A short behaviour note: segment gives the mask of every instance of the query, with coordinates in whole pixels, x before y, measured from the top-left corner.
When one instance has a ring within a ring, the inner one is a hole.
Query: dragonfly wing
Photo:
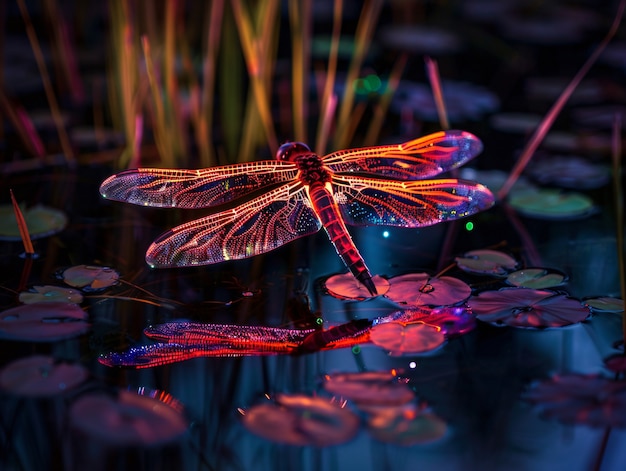
[[[229,260],[242,259],[270,251],[297,238],[317,232],[321,227],[321,222],[310,206],[304,187],[298,181],[279,187],[230,210],[220,212],[176,227],[157,238],[149,248],[146,255],[146,262],[153,267],[169,267],[213,264]]]
[[[334,196],[345,222],[352,225],[386,225],[412,228],[432,225],[443,221],[461,218],[489,208],[494,204],[494,196],[486,187],[478,183],[456,179],[421,180],[415,181],[396,181],[347,176],[334,176],[333,181]]]
[[[215,206],[233,200],[274,184],[291,180],[297,176],[297,170],[294,164],[288,162],[272,161],[261,161],[195,170],[185,169],[170,169],[142,168],[123,171],[108,178],[101,184],[100,191],[105,198],[144,206],[161,207],[196,208]]]
[[[434,133],[402,144],[371,147],[358,149],[342,150],[329,154],[323,158],[324,164],[337,173],[374,173],[382,177],[403,180],[414,180],[428,178],[443,172],[459,167],[479,154],[482,150],[482,143],[477,137],[468,132],[456,130],[450,130]]]

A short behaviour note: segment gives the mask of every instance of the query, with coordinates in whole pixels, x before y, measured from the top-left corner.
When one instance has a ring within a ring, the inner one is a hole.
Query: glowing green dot
[[[319,317],[317,319],[316,317],[316,322],[318,325],[322,325],[324,321],[323,318]]]
[[[378,76],[374,74],[369,74],[364,80],[364,85],[368,92],[377,92],[380,88],[382,84],[381,80]]]
[[[360,346],[358,345],[356,345],[352,347],[352,353],[356,355],[359,354],[360,354],[361,350]]]
[[[465,229],[468,231],[472,231],[474,228],[474,223],[470,221],[468,221],[465,225]]]

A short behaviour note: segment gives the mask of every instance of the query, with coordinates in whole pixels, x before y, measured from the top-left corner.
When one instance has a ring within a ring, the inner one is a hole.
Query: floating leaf
[[[492,250],[482,249],[484,250],[475,250],[467,252],[461,257],[456,257],[455,260],[460,269],[470,273],[485,274],[500,276],[505,275],[516,268],[517,262],[513,257],[503,252]]]
[[[116,395],[109,395],[98,393],[83,395],[72,404],[69,414],[70,426],[88,436],[95,438],[100,442],[121,446],[152,446],[170,442],[182,436],[187,429],[188,425],[186,420],[180,411],[158,399],[122,390]]]
[[[356,280],[351,273],[332,275],[325,282],[325,286],[330,295],[340,299],[353,300],[362,300],[372,298],[366,287]],[[387,280],[379,276],[374,276],[372,279],[379,295],[385,294],[389,288],[389,284]]]
[[[101,266],[77,265],[64,270],[61,275],[64,282],[68,285],[86,290],[91,290],[95,291],[107,288],[116,284],[119,278],[119,274],[111,268]]]
[[[358,407],[365,406],[395,406],[407,403],[415,399],[415,395],[405,382],[401,382],[398,378],[389,372],[380,371],[378,372],[340,373],[325,376],[323,385],[326,390],[334,395],[354,402]]]
[[[83,300],[82,294],[78,291],[61,287],[49,285],[43,286],[35,286],[28,291],[21,292],[19,295],[19,301],[25,304],[29,304],[43,302],[68,302],[76,304],[80,304]]]
[[[544,185],[554,185],[565,188],[578,189],[590,189],[599,188],[605,185],[610,181],[611,173],[609,167],[594,164],[581,157],[571,156],[556,156],[532,164],[528,169],[528,171],[532,178]]]
[[[541,189],[536,191],[511,195],[509,199],[509,205],[526,216],[544,219],[558,220],[565,219],[578,219],[586,217],[594,213],[596,209],[591,199],[585,195],[580,193],[572,192],[565,193],[558,190],[548,189]]]
[[[412,309],[401,311],[397,311],[386,317],[379,319],[377,323],[393,321],[397,321],[405,323],[420,322],[440,328],[442,332],[446,337],[464,334],[472,330],[476,327],[476,316],[465,306],[442,306],[444,307],[424,308],[418,310]]]
[[[425,273],[414,273],[394,277],[389,280],[389,289],[385,295],[385,297],[398,304],[414,306],[430,305],[434,306],[451,305],[463,301],[469,297],[471,293],[471,288],[461,280],[451,277],[444,276],[440,277],[432,277]]]
[[[444,343],[445,337],[439,328],[419,322],[415,323],[406,324],[394,321],[393,322],[381,323],[373,326],[370,332],[370,339],[374,344],[387,350],[393,355],[399,355],[407,353],[423,353],[436,349]]]
[[[555,327],[560,327],[584,321],[589,315],[589,310],[578,301],[563,294],[548,290],[536,290],[524,288],[507,288],[496,291],[487,291],[469,299],[468,303],[479,320],[497,325],[507,325],[517,327],[530,327],[534,328]]]
[[[626,427],[626,381],[613,381],[594,375],[568,374],[534,383],[525,395],[525,399],[536,404],[541,414],[547,418],[554,419],[567,424],[582,424],[594,427]]]
[[[409,404],[401,407],[381,409],[370,417],[367,423],[370,434],[376,439],[383,442],[401,446],[410,446],[435,442],[442,439],[446,435],[447,425],[443,420],[432,412],[424,411],[414,404]]]
[[[618,373],[626,373],[626,356],[623,354],[616,354],[604,359],[605,366],[611,371]]]
[[[323,398],[297,394],[291,395],[281,394],[276,396],[274,402],[268,402],[253,406],[243,414],[243,423],[248,430],[255,434],[271,441],[299,446],[306,446],[311,445],[319,447],[330,446],[346,442],[356,435],[359,424],[359,419],[353,412]]]
[[[24,396],[52,396],[74,388],[85,381],[89,375],[88,369],[80,365],[57,361],[52,357],[40,355],[34,355],[11,362],[0,370],[0,389],[13,394]]]
[[[566,282],[567,276],[563,273],[553,269],[537,268],[526,268],[509,274],[507,277],[506,282],[511,285],[519,287],[538,289],[548,288],[560,286]]]
[[[594,297],[590,298],[586,298],[583,300],[585,305],[591,308],[592,312],[604,312],[619,313],[624,311],[624,302],[621,298],[603,297]]]
[[[47,302],[43,303],[26,304],[0,312],[0,338],[6,339],[28,341],[55,341],[74,337],[85,333],[91,326],[86,322],[88,314],[75,304],[59,302]]]
[[[35,240],[55,234],[63,230],[67,224],[67,217],[62,211],[44,206],[38,205],[28,209],[21,207],[31,240]],[[12,205],[0,205],[0,240],[11,241],[17,241],[21,240],[19,229],[15,216]]]

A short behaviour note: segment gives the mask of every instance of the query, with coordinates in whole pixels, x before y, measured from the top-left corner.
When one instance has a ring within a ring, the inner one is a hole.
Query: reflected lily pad
[[[56,361],[52,356],[34,355],[11,362],[0,370],[0,389],[10,393],[22,396],[31,396],[36,397],[53,396],[76,387],[85,381],[89,376],[88,370],[80,365]]]
[[[564,294],[548,290],[536,290],[525,288],[505,288],[497,291],[486,291],[469,299],[468,303],[479,320],[497,325],[505,325],[517,327],[542,328],[549,327],[560,327],[584,321],[590,314],[589,309],[581,304],[578,300],[571,298]]]
[[[534,383],[525,395],[525,399],[537,405],[542,416],[568,424],[582,424],[594,427],[626,427],[626,381],[614,381],[595,375],[567,374]]]
[[[330,295],[339,299],[352,300],[362,300],[374,297],[368,291],[366,287],[359,282],[351,273],[332,275],[325,282],[325,286]],[[379,295],[385,294],[389,288],[389,284],[387,280],[381,277],[376,275],[372,279]]]
[[[594,213],[596,209],[592,200],[584,194],[573,192],[564,193],[558,190],[548,189],[541,189],[533,192],[511,195],[509,202],[510,206],[526,216],[544,219],[577,219],[586,217]]]
[[[383,371],[375,372],[339,373],[325,376],[323,384],[324,388],[333,395],[352,401],[359,407],[364,406],[395,406],[405,404],[415,399],[415,395],[405,382],[401,382],[398,378],[389,372]]]
[[[109,395],[102,393],[85,394],[75,401],[70,408],[69,417],[71,427],[98,441],[119,446],[141,445],[146,446],[163,444],[175,440],[184,434],[188,426],[187,421],[179,410],[163,402],[158,399],[123,390],[115,395]]]
[[[448,428],[446,422],[432,412],[424,411],[414,404],[409,404],[403,407],[399,407],[382,409],[371,415],[367,423],[368,430],[375,439],[383,442],[401,446],[410,446],[435,442],[441,440],[446,434]]]
[[[445,341],[445,337],[440,328],[419,322],[407,324],[394,321],[393,322],[381,323],[373,326],[370,332],[370,340],[376,345],[387,350],[393,355],[401,355],[407,353],[423,353],[431,351],[441,346]]]
[[[445,336],[450,336],[461,335],[470,331],[476,327],[476,317],[467,306],[444,306],[432,308],[412,309],[394,312],[390,315],[378,320],[378,323],[393,321],[397,321],[405,323],[420,322],[438,327]]]
[[[67,224],[67,216],[60,210],[39,205],[27,209],[21,206],[22,212],[27,225],[30,237],[33,240],[49,236],[57,233],[63,230]],[[17,222],[12,205],[0,205],[0,240],[11,241],[20,241],[21,239]]]
[[[450,305],[458,303],[468,298],[471,293],[471,288],[464,282],[458,279],[446,276],[438,277],[432,277],[425,273],[414,273],[394,277],[389,280],[389,289],[384,296],[397,304],[414,306],[429,305],[435,306]]]
[[[482,250],[475,250],[467,252],[461,257],[456,257],[455,260],[457,265],[461,270],[472,273],[481,274],[485,274],[497,276],[503,276],[514,270],[517,265],[517,261],[512,257],[504,252],[493,250],[484,249]]]
[[[251,432],[266,439],[276,442],[299,446],[306,446],[311,445],[319,447],[330,446],[346,442],[356,435],[359,425],[359,418],[350,410],[321,397],[315,397],[299,394],[290,395],[281,394],[276,396],[274,402],[265,402],[254,406],[243,413],[243,424]]]
[[[26,304],[0,312],[0,339],[31,341],[56,341],[74,337],[84,333],[91,327],[87,322],[87,314],[75,304],[59,302],[47,302],[43,303]]]
[[[104,289],[114,285],[118,282],[119,274],[111,268],[100,266],[78,265],[65,269],[60,275],[64,282],[69,285],[75,287],[88,291],[95,291]]]
[[[506,282],[513,286],[528,288],[539,289],[555,287],[562,285],[566,282],[567,276],[563,273],[555,269],[537,268],[526,268],[510,273],[507,277]]]
[[[80,304],[83,300],[83,295],[78,291],[71,289],[50,285],[46,285],[44,286],[35,286],[28,291],[21,292],[19,295],[19,301],[25,304],[30,304],[42,302],[68,302],[76,304]]]

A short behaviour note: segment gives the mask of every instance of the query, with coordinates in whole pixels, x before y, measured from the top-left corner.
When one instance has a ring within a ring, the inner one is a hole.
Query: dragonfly
[[[247,258],[268,252],[296,239],[316,233],[323,227],[338,254],[354,277],[374,296],[378,294],[371,273],[346,227],[378,225],[417,228],[468,216],[487,209],[494,204],[494,195],[480,183],[454,178],[431,178],[462,165],[479,154],[483,148],[480,139],[466,131],[447,129],[403,143],[339,150],[320,157],[304,143],[288,142],[280,146],[274,159],[197,169],[138,168],[122,171],[109,177],[101,184],[100,194],[107,199],[143,206],[170,208],[215,208],[215,212],[171,229],[156,238],[146,251],[146,262],[153,268],[205,265]]]

